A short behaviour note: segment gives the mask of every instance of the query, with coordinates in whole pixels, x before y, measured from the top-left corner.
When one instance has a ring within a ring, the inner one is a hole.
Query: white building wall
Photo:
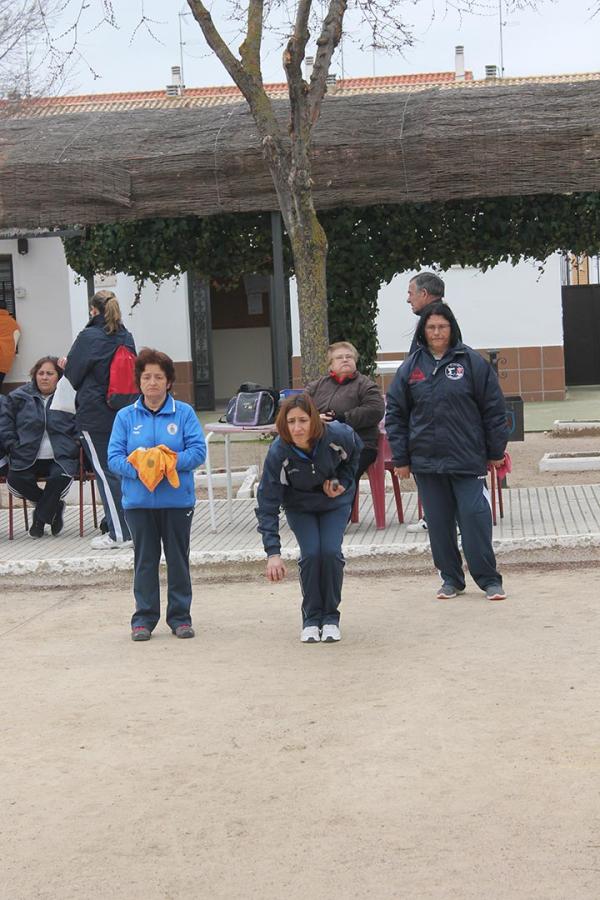
[[[28,240],[28,254],[19,255],[16,240],[0,240],[0,254],[12,254],[13,272],[16,297],[16,316],[22,330],[17,357],[8,377],[7,382],[28,381],[30,368],[39,357],[46,355],[60,355],[71,346],[72,330],[69,276],[61,240],[57,238],[38,238]]]
[[[514,267],[508,263],[503,263],[485,272],[470,268],[462,269],[458,267],[439,273],[446,285],[445,299],[455,313],[466,343],[477,348],[561,345],[563,341],[561,291],[560,256],[556,253],[546,261],[543,273],[539,271],[539,263],[523,262]],[[407,302],[408,281],[418,272],[412,271],[395,277],[392,282],[381,289],[379,297],[378,333],[382,352],[408,351],[417,320]]]
[[[485,273],[473,268],[462,269],[458,267],[439,273],[446,283],[446,300],[456,315],[466,343],[478,348],[563,345],[560,256],[554,253],[545,263],[543,273],[539,271],[540,263],[523,262],[514,267],[508,263],[502,263]],[[407,303],[407,283],[418,272],[410,271],[397,276],[380,290],[377,324],[381,352],[408,351],[416,324],[416,318]],[[296,285],[293,279],[290,283],[293,353],[300,355],[299,328]]]
[[[74,339],[88,321],[87,285],[67,265],[61,238],[33,238],[28,240],[29,253],[19,256],[16,240],[0,240],[0,254],[12,254],[17,318],[23,330],[16,361],[6,381],[17,382],[28,380],[28,372],[35,360],[44,355],[62,355],[67,353]],[[159,290],[150,284],[144,288],[140,304],[131,309],[135,293],[135,283],[131,277],[119,273],[107,285],[118,296],[125,326],[133,333],[137,347],[150,346],[166,352],[177,362],[190,361],[190,328],[187,295],[187,280],[184,275],[177,283],[174,278],[162,284]]]
[[[107,279],[106,283],[97,281],[95,287],[99,289],[105,287],[115,293],[119,301],[124,325],[134,336],[138,349],[147,346],[166,352],[174,361],[188,361],[190,357],[190,330],[186,275],[178,280],[170,279],[161,284],[158,289],[153,285],[147,284],[142,291],[140,303],[133,307],[136,291],[135,280],[131,277],[120,273]],[[87,284],[82,282],[74,284],[71,296],[72,316],[75,325],[74,336],[86,325],[88,318]],[[75,283],[77,276],[71,271],[71,277]]]

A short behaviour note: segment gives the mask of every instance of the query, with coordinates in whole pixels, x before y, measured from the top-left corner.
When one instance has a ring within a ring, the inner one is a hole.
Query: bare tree
[[[292,250],[297,284],[304,383],[324,370],[328,340],[326,270],[327,238],[317,216],[312,196],[311,153],[313,130],[319,119],[332,59],[341,39],[348,16],[353,17],[352,33],[367,34],[367,43],[377,49],[399,50],[412,42],[412,33],[402,14],[407,0],[254,0],[229,0],[229,20],[242,25],[243,39],[236,57],[225,37],[225,26],[218,26],[203,0],[186,0],[210,48],[223,65],[247,101],[259,134],[265,159],[269,167]],[[261,56],[265,31],[279,15],[279,26],[287,26],[287,36],[283,44],[283,67],[287,82],[290,108],[287,133],[282,126],[263,84]],[[442,0],[440,6],[467,12],[491,7],[491,0]],[[303,64],[312,32],[316,36],[313,67],[309,77],[303,76]],[[534,5],[530,0],[514,0],[513,5]]]

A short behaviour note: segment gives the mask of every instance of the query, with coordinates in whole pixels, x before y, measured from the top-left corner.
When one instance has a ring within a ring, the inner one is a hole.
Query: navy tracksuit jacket
[[[484,589],[502,581],[496,569],[492,545],[491,511],[485,485],[488,460],[503,459],[508,436],[504,399],[495,374],[488,362],[469,346],[459,343],[447,351],[442,360],[436,360],[427,348],[421,346],[407,358],[399,369],[387,393],[386,429],[395,466],[409,466],[416,479],[426,515],[434,561],[444,579],[460,589],[464,587],[464,577],[456,536],[456,521],[460,527],[464,551],[474,580]]]
[[[303,598],[302,613],[304,626],[338,624],[344,564],[341,546],[355,492],[355,475],[363,443],[350,426],[336,421],[325,425],[325,431],[313,450],[312,458],[277,438],[269,449],[257,495],[258,504],[256,512],[265,550],[268,556],[280,554],[279,517],[281,507],[285,510],[288,523],[297,538],[300,548],[300,578]],[[336,477],[347,490],[337,498],[329,498],[322,490],[323,482]]]

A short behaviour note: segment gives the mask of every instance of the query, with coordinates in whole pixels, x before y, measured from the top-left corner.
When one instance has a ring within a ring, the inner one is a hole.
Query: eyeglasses
[[[439,332],[443,332],[449,330],[451,326],[448,324],[443,325],[425,325],[425,331],[432,333]]]

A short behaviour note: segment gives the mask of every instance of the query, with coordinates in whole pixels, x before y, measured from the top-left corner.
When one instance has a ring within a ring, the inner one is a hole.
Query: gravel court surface
[[[194,604],[195,641],[176,641],[161,622],[150,643],[134,644],[128,638],[132,593],[92,588],[2,594],[0,600],[4,695],[1,737],[0,897],[15,898],[178,898],[434,898],[597,899],[600,875],[600,751],[598,739],[598,602],[592,589],[597,571],[507,572],[508,601],[490,604],[470,582],[467,594],[447,602],[435,601],[436,576],[346,578],[341,645],[300,645],[297,581],[275,586],[254,582],[197,586]]]

